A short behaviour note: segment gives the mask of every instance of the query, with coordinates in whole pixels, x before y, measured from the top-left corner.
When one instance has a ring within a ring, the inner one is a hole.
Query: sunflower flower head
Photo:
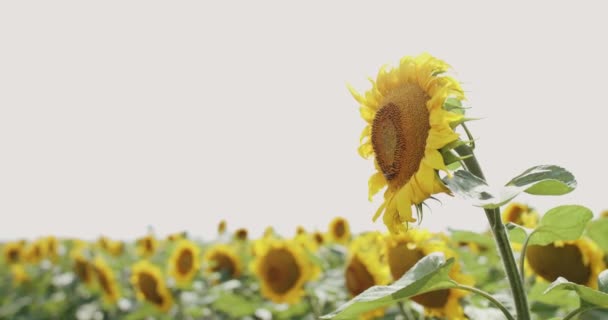
[[[160,269],[156,266],[147,261],[143,260],[132,266],[131,283],[135,289],[137,297],[141,300],[148,302],[155,306],[160,311],[165,313],[169,311],[173,305],[173,298],[165,283]]]
[[[114,305],[118,300],[120,296],[119,288],[117,282],[116,282],[114,273],[107,263],[101,257],[97,257],[93,262],[93,270],[98,286],[102,293],[103,298],[105,303],[109,305]]]
[[[512,202],[505,209],[502,214],[502,219],[504,223],[510,222],[529,228],[535,228],[538,222],[539,218],[539,213],[528,206],[523,204]]]
[[[434,194],[449,191],[438,176],[438,171],[444,171],[449,175],[447,159],[442,155],[458,145],[460,136],[453,129],[464,120],[461,104],[464,96],[461,86],[452,78],[444,74],[449,69],[446,63],[427,54],[423,54],[416,57],[403,57],[398,67],[391,69],[381,68],[370,90],[362,95],[350,88],[354,97],[360,104],[360,112],[363,119],[367,122],[360,139],[359,153],[363,158],[374,158],[376,171],[369,180],[369,199],[386,186],[384,202],[377,211],[373,221],[382,215],[385,224],[392,233],[405,232],[407,223],[416,221],[412,213],[412,205],[416,208],[419,217],[422,212],[422,202]]]
[[[200,269],[200,250],[198,246],[190,240],[182,239],[177,244],[169,260],[169,267],[170,273],[176,281],[178,285],[185,286],[189,284]]]
[[[386,256],[393,280],[398,280],[422,258],[434,252],[442,252],[446,258],[456,257],[455,253],[451,250],[441,236],[438,237],[425,230],[412,229],[405,234],[391,235],[386,238]],[[425,312],[428,316],[441,318],[462,320],[466,319],[463,309],[460,304],[459,300],[467,293],[463,291],[454,289],[442,289],[444,290],[433,291],[413,297],[411,299],[425,308]],[[450,277],[460,283],[469,285],[473,285],[473,278],[461,273],[460,265],[456,262],[452,266],[449,273]]]
[[[543,246],[539,245],[531,245],[527,247],[526,257],[528,266],[542,279],[546,281],[553,282],[559,277],[563,277],[572,282],[590,287],[596,289],[598,285],[597,280],[599,273],[606,269],[604,261],[604,255],[600,248],[592,241],[586,238],[580,238],[573,241],[560,241]]]
[[[6,243],[3,247],[3,253],[5,261],[8,265],[16,264],[20,263],[23,258],[23,246],[18,242],[9,242],[11,243]]]
[[[73,262],[73,269],[74,273],[78,278],[82,282],[86,285],[89,286],[93,285],[94,283],[95,272],[92,264],[86,257],[83,253],[82,249],[76,248],[78,249],[73,250],[70,255]]]
[[[605,210],[601,212],[600,217],[603,218],[608,218],[608,210]]]
[[[218,229],[217,227],[218,233],[219,235],[223,235],[226,232],[227,228],[227,224],[225,220],[221,220],[218,225]]]
[[[314,276],[314,271],[311,262],[301,246],[291,240],[284,240],[271,238],[261,240],[256,253],[256,257],[252,264],[252,271],[258,278],[260,282],[261,290],[262,295],[276,303],[283,303],[294,304],[300,301],[304,293],[303,285]]]
[[[137,240],[137,250],[140,257],[146,258],[150,257],[155,254],[158,247],[158,242],[155,237],[151,234]]]
[[[23,265],[19,264],[14,264],[10,266],[10,267],[13,284],[16,287],[30,280],[30,278]]]
[[[218,275],[218,281],[221,282],[232,279],[236,279],[241,275],[242,269],[242,263],[236,250],[233,246],[225,244],[216,244],[208,250],[206,252],[203,259],[207,265],[206,270],[209,273]]]
[[[248,233],[247,229],[243,228],[242,228],[235,230],[234,238],[239,241],[246,241],[248,238]]]
[[[347,244],[351,237],[350,227],[348,221],[344,218],[340,217],[336,217],[331,221],[329,225],[329,229],[327,233],[329,240],[333,242],[343,244]]]

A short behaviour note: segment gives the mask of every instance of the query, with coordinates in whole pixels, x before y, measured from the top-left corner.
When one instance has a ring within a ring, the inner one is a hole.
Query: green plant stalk
[[[515,320],[515,318],[510,313],[508,309],[501,303],[497,300],[490,294],[484,291],[471,286],[461,285],[460,284],[455,288],[459,289],[469,291],[480,295],[484,297],[488,300],[495,306],[502,311],[505,316],[508,320]]]
[[[520,275],[522,280],[525,284],[525,260],[528,244],[531,238],[535,231],[533,231],[533,232],[526,236],[526,238],[522,246],[522,249],[520,259]]]
[[[397,304],[399,308],[401,314],[405,319],[406,320],[414,320],[414,318],[409,309],[407,309],[402,301],[399,301]]]
[[[563,320],[567,320],[572,319],[576,316],[584,312],[589,311],[595,309],[600,309],[600,307],[595,306],[592,306],[588,307],[579,307],[579,308],[574,310],[568,314],[563,318]]]
[[[505,270],[512,292],[518,320],[530,320],[530,313],[526,294],[524,290],[522,278],[520,277],[513,253],[510,244],[507,231],[501,220],[500,211],[497,207],[496,209],[484,209],[495,239],[498,248],[500,253]],[[471,148],[466,145],[462,145],[454,149],[461,157],[467,157],[462,160],[467,170],[481,179],[485,180],[483,173]]]

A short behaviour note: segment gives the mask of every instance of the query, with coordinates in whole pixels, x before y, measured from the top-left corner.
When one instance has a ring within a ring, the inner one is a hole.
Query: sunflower
[[[71,252],[71,257],[73,261],[73,271],[81,281],[85,284],[89,286],[93,284],[94,270],[93,266],[83,254],[79,248]]]
[[[580,238],[573,241],[559,241],[545,246],[535,245],[528,246],[526,254],[527,262],[533,271],[541,278],[547,281],[552,282],[559,277],[563,277],[574,283],[588,286],[592,288],[597,288],[597,280],[599,273],[606,269],[606,266],[603,259],[604,255],[598,246],[592,241],[586,238]]]
[[[17,286],[30,280],[30,278],[22,264],[14,264],[10,266],[12,279],[13,279],[13,286]]]
[[[118,300],[120,296],[119,289],[113,271],[101,257],[97,257],[93,262],[92,266],[98,285],[102,292],[103,298],[106,303],[110,305],[115,304]]]
[[[271,226],[267,226],[264,231],[263,238],[270,238],[276,236],[276,233],[273,227]]]
[[[433,252],[443,252],[446,258],[455,257],[455,253],[447,247],[447,243],[429,232],[424,230],[410,230],[404,234],[392,235],[386,238],[386,256],[393,280],[398,280],[421,259]],[[426,314],[430,317],[444,317],[448,319],[466,319],[463,309],[459,302],[460,298],[467,294],[465,291],[453,289],[444,289],[426,293],[412,297],[412,300],[423,306]],[[451,278],[462,284],[473,284],[473,278],[468,276],[463,275],[460,271],[460,265],[455,262],[450,270],[449,274]]]
[[[162,312],[166,312],[170,310],[173,304],[173,299],[163,280],[162,274],[159,268],[147,261],[143,260],[135,264],[132,268],[131,282],[136,291],[137,295],[140,300],[146,301],[154,305]]]
[[[518,203],[513,202],[508,205],[505,209],[502,214],[502,219],[504,223],[511,222],[523,226],[527,228],[535,228],[537,224],[539,217],[538,213],[534,210],[526,205]]]
[[[25,255],[25,260],[30,263],[33,264],[40,262],[44,257],[45,253],[44,251],[44,247],[43,243],[39,240],[36,241],[31,243],[30,243],[25,250],[24,257]]]
[[[600,217],[604,218],[608,218],[608,210],[603,210],[605,211],[601,212]]]
[[[49,236],[42,240],[42,245],[44,246],[44,250],[46,258],[52,261],[54,261],[58,258],[59,252],[59,242],[57,238],[53,236]]]
[[[219,280],[222,281],[238,278],[242,271],[242,263],[236,251],[232,246],[224,244],[219,244],[210,248],[204,255],[204,261],[208,264],[207,272],[219,274]]]
[[[183,286],[189,284],[200,268],[200,249],[196,244],[189,240],[183,239],[178,242],[169,260],[169,269],[171,274],[179,285]]]
[[[124,250],[124,243],[121,241],[111,241],[108,246],[108,248],[107,250],[112,256],[117,257],[121,256],[123,254]]]
[[[243,228],[239,228],[241,229],[237,229],[234,235],[234,238],[240,241],[244,241],[247,240],[248,237],[248,233],[247,229]]]
[[[323,234],[323,233],[316,231],[313,235],[313,237],[318,246],[324,245],[323,244],[325,240],[325,238]]]
[[[184,239],[187,237],[187,234],[184,230],[183,232],[179,232],[170,234],[167,236],[167,241],[171,242],[175,242],[179,240]]]
[[[4,258],[7,264],[15,264],[19,263],[22,259],[23,251],[23,246],[18,242],[9,242],[11,243],[6,243],[3,248],[3,250]]]
[[[384,285],[389,283],[389,272],[386,264],[381,262],[381,235],[376,232],[371,232],[357,237],[351,244],[349,248],[349,256],[346,264],[345,273],[345,285],[348,292],[353,297],[361,293],[371,287],[377,285]],[[384,308],[368,311],[360,316],[361,319],[369,319],[384,316]]]
[[[351,236],[349,224],[347,220],[341,217],[336,217],[331,221],[329,225],[328,236],[331,241],[343,244],[347,244]]]
[[[148,235],[146,236],[141,238],[137,240],[137,248],[138,252],[141,257],[146,258],[152,256],[156,251],[158,246],[158,242],[157,241],[153,235]]]
[[[407,230],[405,224],[416,221],[412,214],[412,204],[420,215],[423,201],[437,193],[449,191],[440,179],[437,171],[442,170],[449,174],[442,152],[457,146],[459,135],[452,129],[464,120],[459,102],[465,98],[459,84],[452,78],[444,75],[449,66],[444,62],[426,54],[415,57],[405,57],[401,59],[399,67],[389,70],[381,68],[375,81],[372,80],[372,88],[362,95],[349,88],[353,96],[360,104],[361,117],[368,123],[362,132],[359,153],[364,158],[374,157],[376,170],[369,180],[369,198],[385,187],[384,201],[373,218],[374,222],[382,213],[384,222],[392,234]]]
[[[226,231],[227,227],[227,224],[225,220],[221,220],[219,224],[218,225],[218,233],[219,235],[223,235]]]
[[[285,303],[294,304],[299,302],[304,293],[303,286],[315,273],[309,260],[301,245],[289,240],[265,239],[259,246],[259,250],[252,266],[254,272],[260,280],[262,295],[271,300],[277,303]]]

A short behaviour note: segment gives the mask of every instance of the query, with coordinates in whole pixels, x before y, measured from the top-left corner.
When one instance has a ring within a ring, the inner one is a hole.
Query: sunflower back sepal
[[[571,282],[564,278],[560,277],[552,283],[544,292],[545,295],[551,292],[566,290],[575,292],[579,298],[581,306],[585,306],[608,307],[608,293],[593,289],[587,286],[581,285]],[[608,272],[605,271],[600,274],[600,278],[608,276]]]
[[[535,195],[562,195],[573,191],[576,186],[576,181],[573,175],[569,172],[561,167],[550,165],[544,165],[531,168],[514,178],[502,187],[489,186],[486,181],[466,170],[460,170],[455,172],[452,176],[445,177],[443,181],[453,193],[470,202],[472,205],[489,209],[497,208],[507,203],[521,193],[524,192]]]
[[[352,319],[362,314],[379,308],[386,307],[414,296],[433,291],[457,287],[457,283],[449,277],[449,273],[454,261],[454,257],[446,260],[443,253],[432,253],[422,259],[417,263],[397,281],[390,285],[386,286],[375,286],[371,287],[341,306],[335,311],[329,314],[322,316],[321,319]]]
[[[593,217],[591,210],[583,206],[577,205],[563,205],[551,209],[543,215],[538,225],[530,234],[529,245],[547,245],[556,241],[571,241],[580,238],[584,231],[588,223]]]

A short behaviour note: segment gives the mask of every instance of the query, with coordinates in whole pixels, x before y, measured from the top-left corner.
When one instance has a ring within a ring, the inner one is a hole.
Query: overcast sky
[[[600,6],[546,2],[499,3],[425,2],[419,5],[385,2],[358,4],[351,2],[304,1],[299,4],[282,1],[203,2],[107,1],[95,3],[76,1],[69,3],[3,2],[0,9],[0,239],[52,234],[93,238],[101,234],[122,238],[140,236],[151,226],[161,235],[185,229],[202,238],[213,238],[219,219],[226,219],[230,228],[246,227],[259,234],[268,224],[285,233],[292,233],[297,226],[324,229],[334,215],[347,217],[355,231],[384,230],[383,222],[370,220],[382,197],[367,202],[367,179],[373,171],[372,162],[360,158],[356,151],[363,124],[356,102],[345,88],[348,82],[361,91],[369,89],[368,76],[375,76],[380,65],[397,63],[402,56],[428,52],[450,63],[466,91],[469,116],[484,118],[469,125],[477,140],[477,155],[491,183],[503,183],[534,164],[557,164],[570,169],[578,179],[579,189],[564,197],[518,197],[543,211],[557,205],[577,203],[587,206],[596,213],[608,208],[606,138],[608,51],[605,41],[608,22]],[[487,222],[481,210],[447,196],[440,196],[442,204],[432,202],[421,226],[434,230],[457,229],[485,230]]]

